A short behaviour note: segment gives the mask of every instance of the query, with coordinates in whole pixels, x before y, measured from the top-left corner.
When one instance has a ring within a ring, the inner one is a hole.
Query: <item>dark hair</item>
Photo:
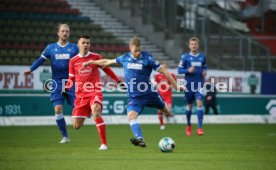
[[[85,39],[89,39],[91,38],[87,35],[80,35],[78,39],[84,38]]]

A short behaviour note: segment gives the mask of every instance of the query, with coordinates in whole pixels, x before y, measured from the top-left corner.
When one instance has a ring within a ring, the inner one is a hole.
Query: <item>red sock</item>
[[[160,111],[158,111],[158,118],[160,122],[160,125],[164,125],[163,116],[162,112]]]
[[[96,124],[97,130],[100,138],[101,144],[107,144],[106,139],[106,126],[103,119],[101,118],[103,117],[98,117],[100,118],[97,118],[94,120]]]

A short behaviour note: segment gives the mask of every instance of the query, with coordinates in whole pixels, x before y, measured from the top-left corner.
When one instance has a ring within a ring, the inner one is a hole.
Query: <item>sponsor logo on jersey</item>
[[[195,67],[201,67],[202,66],[202,62],[191,62],[191,65]]]
[[[70,54],[55,54],[55,59],[59,60],[60,59],[70,59]]]
[[[130,69],[142,70],[142,66],[144,65],[137,63],[128,63],[127,68]]]
[[[87,75],[91,74],[93,69],[89,67],[84,67],[86,68],[80,68],[78,71],[79,75],[83,76],[87,76]]]

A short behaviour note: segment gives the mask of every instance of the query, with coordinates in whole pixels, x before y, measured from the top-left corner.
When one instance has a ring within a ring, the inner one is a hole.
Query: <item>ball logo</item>
[[[89,67],[84,67],[86,68],[80,68],[78,71],[79,75],[84,76],[90,75],[91,74],[93,69]]]

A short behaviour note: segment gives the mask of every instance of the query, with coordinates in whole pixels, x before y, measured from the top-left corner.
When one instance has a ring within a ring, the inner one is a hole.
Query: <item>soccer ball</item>
[[[174,152],[172,151],[174,150],[176,145],[175,144],[175,143],[172,138],[168,137],[166,137],[162,138],[159,142],[159,147],[161,152],[166,152],[166,153],[170,152]]]

